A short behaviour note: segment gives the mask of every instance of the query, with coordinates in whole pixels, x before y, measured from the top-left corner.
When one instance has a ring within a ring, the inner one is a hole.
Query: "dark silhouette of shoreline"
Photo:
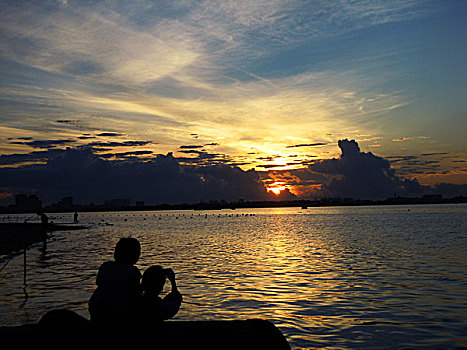
[[[461,196],[450,198],[444,198],[440,195],[426,195],[422,197],[394,197],[383,200],[375,200],[344,198],[326,198],[311,200],[269,201],[249,201],[241,200],[234,202],[218,201],[214,201],[194,203],[168,204],[146,205],[142,201],[137,201],[135,205],[129,205],[130,200],[118,201],[114,200],[108,201],[102,204],[70,205],[63,207],[52,205],[44,207],[42,211],[47,212],[62,213],[118,211],[154,211],[177,210],[210,210],[260,208],[295,207],[305,209],[315,207],[342,206],[360,206],[383,205],[406,205],[467,203],[467,197]],[[37,209],[20,208],[14,205],[7,207],[0,207],[0,214],[18,214],[35,213]]]

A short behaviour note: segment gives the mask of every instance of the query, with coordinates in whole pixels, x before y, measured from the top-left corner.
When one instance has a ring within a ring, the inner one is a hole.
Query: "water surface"
[[[456,205],[380,206],[354,207],[250,209],[213,211],[80,213],[80,223],[91,225],[88,230],[55,232],[45,246],[40,242],[27,251],[27,272],[24,280],[23,255],[0,257],[0,299],[0,324],[17,325],[37,321],[44,312],[56,308],[69,308],[88,318],[87,302],[94,288],[97,270],[101,263],[112,258],[114,245],[121,236],[133,236],[142,243],[142,256],[137,266],[142,270],[155,263],[174,268],[185,301],[176,319],[181,320],[217,320],[259,318],[271,320],[286,336],[293,348],[364,348],[451,347],[467,346],[467,220],[467,204]],[[57,222],[72,222],[72,214],[51,214],[51,219]],[[31,215],[3,215],[0,221],[24,221],[24,217],[37,218]]]

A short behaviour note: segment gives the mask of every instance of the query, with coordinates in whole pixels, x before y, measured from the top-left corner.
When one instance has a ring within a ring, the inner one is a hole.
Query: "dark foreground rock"
[[[153,349],[290,349],[287,340],[277,327],[269,321],[258,319],[223,321],[167,321],[160,325],[148,327],[118,327],[98,328],[91,324],[88,320],[69,310],[54,310],[44,315],[37,324],[0,328],[0,339],[6,341],[15,346],[39,346],[43,345],[55,348],[87,348],[91,346],[97,346],[107,348],[139,348],[143,347]]]

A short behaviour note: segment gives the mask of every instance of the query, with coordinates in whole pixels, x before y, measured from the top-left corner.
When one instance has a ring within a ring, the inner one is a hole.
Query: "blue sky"
[[[5,1],[0,4],[0,105],[0,155],[25,154],[38,150],[31,141],[59,141],[51,147],[76,147],[99,139],[107,142],[146,141],[138,150],[162,154],[171,152],[180,157],[187,155],[180,146],[203,146],[206,153],[223,155],[247,170],[251,168],[277,170],[298,169],[306,160],[339,157],[337,140],[355,139],[363,150],[391,160],[399,175],[428,184],[439,182],[466,183],[466,67],[466,3],[462,1],[115,1],[71,1]],[[128,151],[128,145],[111,149],[115,153]]]

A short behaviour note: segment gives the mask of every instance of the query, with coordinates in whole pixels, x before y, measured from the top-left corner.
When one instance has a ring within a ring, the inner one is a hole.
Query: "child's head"
[[[116,245],[114,254],[114,258],[116,262],[131,264],[135,264],[139,259],[141,251],[140,243],[137,239],[128,237],[129,238],[121,238]]]
[[[145,292],[153,292],[159,294],[163,289],[166,279],[166,272],[160,265],[154,265],[145,270],[142,277],[142,286]]]

